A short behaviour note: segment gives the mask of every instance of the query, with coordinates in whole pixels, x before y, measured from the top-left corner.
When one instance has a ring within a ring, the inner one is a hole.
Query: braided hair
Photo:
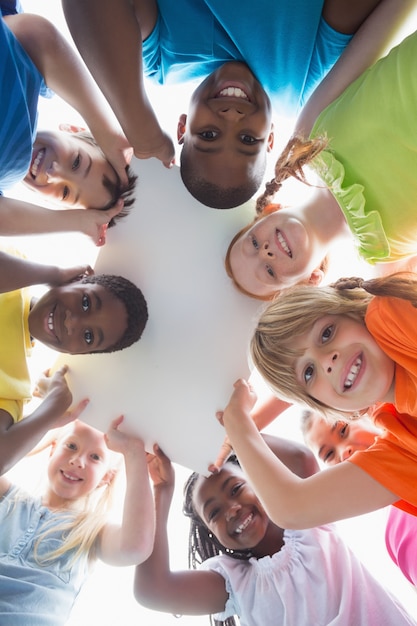
[[[236,550],[228,549],[219,542],[217,538],[208,528],[198,514],[194,506],[193,499],[194,489],[197,482],[201,475],[194,471],[189,477],[184,486],[184,492],[183,511],[184,515],[190,519],[189,543],[188,556],[188,565],[190,569],[196,569],[201,563],[210,558],[221,554],[225,554],[230,557],[241,560],[247,560],[253,556],[251,550]],[[228,618],[224,621],[215,620],[210,616],[210,623],[216,626],[236,626],[236,619],[233,617]],[[236,455],[230,455],[226,462],[240,467]]]

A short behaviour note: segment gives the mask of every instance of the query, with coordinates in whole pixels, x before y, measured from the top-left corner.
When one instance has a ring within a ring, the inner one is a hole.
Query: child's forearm
[[[339,96],[350,84],[383,55],[388,51],[401,26],[410,15],[417,7],[417,0],[382,0],[357,31],[338,61],[316,89],[304,107],[296,122],[295,131],[307,137],[310,133],[315,121],[322,110]]]

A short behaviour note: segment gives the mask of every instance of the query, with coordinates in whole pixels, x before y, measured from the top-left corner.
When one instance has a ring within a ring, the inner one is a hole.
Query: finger
[[[113,419],[110,425],[109,430],[117,430],[119,426],[120,426],[124,419],[124,417],[125,416],[121,415],[114,419]]]
[[[223,418],[224,412],[225,411],[217,411],[215,415],[217,420],[219,421],[222,426],[224,426]]]
[[[85,399],[81,401],[71,410],[72,411],[67,412],[67,417],[71,416],[73,420],[77,419],[82,412],[83,412],[90,401],[89,399]]]

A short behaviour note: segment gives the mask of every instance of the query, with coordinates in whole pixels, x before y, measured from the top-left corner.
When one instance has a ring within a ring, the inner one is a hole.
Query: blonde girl
[[[40,496],[33,496],[14,485],[4,475],[0,479],[0,516],[2,531],[0,539],[0,622],[6,626],[47,625],[56,626],[65,624],[75,600],[95,559],[100,559],[112,565],[128,565],[137,564],[148,556],[152,548],[154,527],[152,498],[148,479],[146,458],[142,441],[135,437],[124,434],[119,427],[123,418],[115,419],[105,434],[78,420],[58,430],[47,444],[50,448],[46,486]],[[110,523],[108,519],[114,493],[115,478],[119,471],[123,458],[126,474],[126,489],[122,523]]]
[[[351,412],[364,410],[377,403],[381,403],[372,413],[373,423],[384,431],[367,450],[357,452],[345,462],[305,482],[296,478],[268,454],[249,416],[255,397],[246,382],[239,381],[222,418],[232,445],[274,522],[286,527],[302,528],[364,513],[393,503],[404,510],[416,514],[417,494],[415,475],[417,468],[416,440],[417,434],[417,346],[416,323],[417,284],[414,275],[404,274],[367,281],[348,279],[328,287],[297,286],[287,291],[269,304],[260,319],[251,344],[251,353],[255,365],[275,393],[289,400],[299,402],[322,413],[346,417]]]

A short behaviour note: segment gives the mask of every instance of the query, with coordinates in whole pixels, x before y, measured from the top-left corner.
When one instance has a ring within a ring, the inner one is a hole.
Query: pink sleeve
[[[389,554],[393,561],[400,569],[404,575],[413,585],[417,585],[417,544],[416,540],[417,534],[417,517],[392,506],[389,515],[386,527],[385,536],[386,547]]]

